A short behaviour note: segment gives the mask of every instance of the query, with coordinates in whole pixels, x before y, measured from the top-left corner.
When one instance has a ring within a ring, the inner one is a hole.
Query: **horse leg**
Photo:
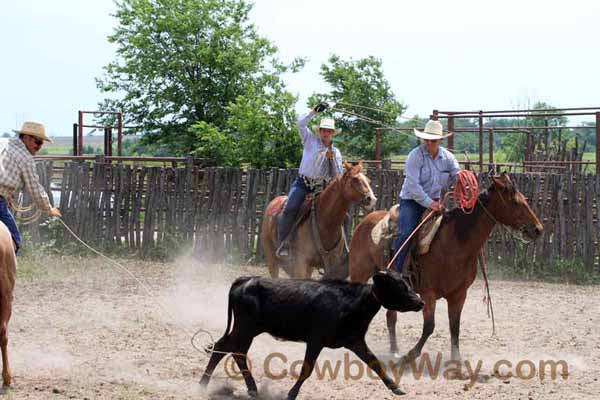
[[[308,265],[307,261],[302,258],[301,259],[301,254],[298,252],[295,259],[294,265],[293,274],[292,278],[297,279],[308,279],[309,277],[307,269],[308,269]]]
[[[451,359],[454,361],[461,361],[459,346],[460,318],[466,297],[467,289],[463,290],[460,290],[452,296],[447,298],[448,306],[448,310],[449,324],[451,336]]]
[[[265,245],[265,253],[266,261],[271,278],[273,278],[277,279],[279,276],[279,266],[277,258],[274,253],[275,253],[275,250],[271,248],[272,247],[267,245],[266,247]]]
[[[0,328],[0,345],[2,354],[2,358],[3,366],[2,370],[3,386],[6,387],[10,386],[12,382],[12,378],[10,370],[8,354],[7,346],[8,342],[8,333],[7,320],[3,319]]]
[[[399,357],[399,352],[397,342],[396,332],[397,312],[393,310],[387,310],[386,314],[386,318],[389,338],[390,348],[390,353],[395,357]]]
[[[432,294],[423,294],[421,297],[425,304],[423,311],[424,324],[421,337],[416,345],[403,357],[403,361],[409,361],[418,358],[421,354],[422,349],[427,340],[434,330],[435,326],[435,319],[436,297]]]
[[[3,386],[6,387],[10,386],[12,382],[12,377],[10,369],[7,345],[8,343],[8,322],[10,319],[12,311],[12,289],[10,295],[3,292],[0,307],[0,345],[2,356],[3,367],[2,370]]]

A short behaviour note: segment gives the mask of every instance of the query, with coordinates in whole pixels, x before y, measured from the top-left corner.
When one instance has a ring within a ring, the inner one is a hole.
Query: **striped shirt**
[[[324,145],[320,137],[312,133],[307,126],[309,121],[314,117],[315,113],[311,112],[306,115],[299,118],[297,122],[298,129],[303,145],[303,154],[299,170],[299,174],[307,177],[316,181],[324,180],[329,181],[338,175],[343,173],[341,152],[331,143],[331,150],[335,156],[330,170],[329,161],[326,156],[328,147]]]
[[[422,144],[410,152],[406,161],[405,170],[405,178],[400,195],[400,199],[409,199],[414,200],[424,207],[428,208],[435,199],[439,199],[442,189],[450,183],[454,182],[459,171],[460,167],[454,155],[444,148],[440,146],[435,160]]]
[[[24,188],[30,195],[33,201],[41,211],[49,213],[51,207],[48,196],[44,188],[39,182],[39,178],[37,174],[35,161],[23,142],[17,138],[12,139],[0,139],[0,196],[4,197],[10,204],[14,204],[14,197],[17,189]]]

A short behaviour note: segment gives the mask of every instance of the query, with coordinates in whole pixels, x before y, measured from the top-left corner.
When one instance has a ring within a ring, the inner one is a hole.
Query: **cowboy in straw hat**
[[[41,149],[44,141],[53,142],[46,134],[44,125],[36,122],[25,122],[20,130],[13,130],[18,134],[18,138],[0,140],[0,221],[4,223],[11,233],[15,246],[15,254],[21,245],[21,237],[14,218],[9,208],[14,210],[15,206],[14,196],[18,187],[22,187],[27,190],[37,207],[42,211],[53,217],[60,217],[62,213],[56,208],[51,207],[47,193],[39,181],[33,156]]]
[[[299,118],[297,124],[301,140],[303,144],[303,153],[298,176],[291,186],[287,201],[278,222],[278,235],[279,247],[276,254],[280,257],[285,257],[289,256],[287,240],[298,211],[308,193],[314,192],[316,185],[324,181],[327,183],[331,181],[338,175],[343,173],[341,152],[333,145],[332,137],[341,131],[335,127],[335,122],[333,118],[325,117],[321,119],[318,127],[314,127],[314,134],[311,133],[307,126],[310,121],[315,115],[324,111],[330,106],[326,102],[321,102],[311,109],[309,113]]]
[[[400,194],[400,205],[398,223],[398,236],[394,242],[393,248],[396,252],[417,226],[424,211],[430,209],[439,212],[443,211],[439,201],[441,190],[455,180],[460,168],[456,159],[452,153],[441,146],[441,140],[452,135],[452,133],[444,134],[442,124],[436,120],[429,120],[423,131],[414,129],[414,134],[424,142],[409,153],[405,166],[405,179]],[[398,272],[402,272],[402,267],[410,246],[405,246],[402,251],[396,258],[394,267]]]

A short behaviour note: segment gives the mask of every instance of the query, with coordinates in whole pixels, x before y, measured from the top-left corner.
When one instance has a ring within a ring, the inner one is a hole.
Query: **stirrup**
[[[290,254],[289,249],[289,242],[285,239],[280,245],[276,251],[275,255],[280,258],[288,258]]]

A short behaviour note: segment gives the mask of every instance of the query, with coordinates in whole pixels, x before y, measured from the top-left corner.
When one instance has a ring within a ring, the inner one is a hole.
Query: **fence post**
[[[73,125],[73,156],[78,155],[78,125],[79,124],[75,123]]]
[[[376,162],[376,168],[379,169],[381,168],[381,130],[380,128],[376,128],[376,132],[375,151],[374,158]]]
[[[448,132],[453,132],[454,130],[454,118],[452,115],[448,115],[447,126]],[[454,151],[454,135],[447,137],[447,146],[450,151]]]
[[[483,172],[483,120],[482,111],[479,111],[479,160],[479,164],[480,172]]]
[[[600,176],[600,145],[598,145],[600,142],[600,112],[597,112],[596,115],[596,174]]]
[[[78,134],[77,151],[74,155],[80,156],[82,155],[83,145],[83,112],[79,110],[78,115]]]
[[[494,151],[494,143],[493,130],[491,127],[489,130],[488,139],[489,143],[488,144],[489,150],[488,148],[489,156],[489,160],[488,162],[490,165],[494,163],[494,155],[493,157]]]

